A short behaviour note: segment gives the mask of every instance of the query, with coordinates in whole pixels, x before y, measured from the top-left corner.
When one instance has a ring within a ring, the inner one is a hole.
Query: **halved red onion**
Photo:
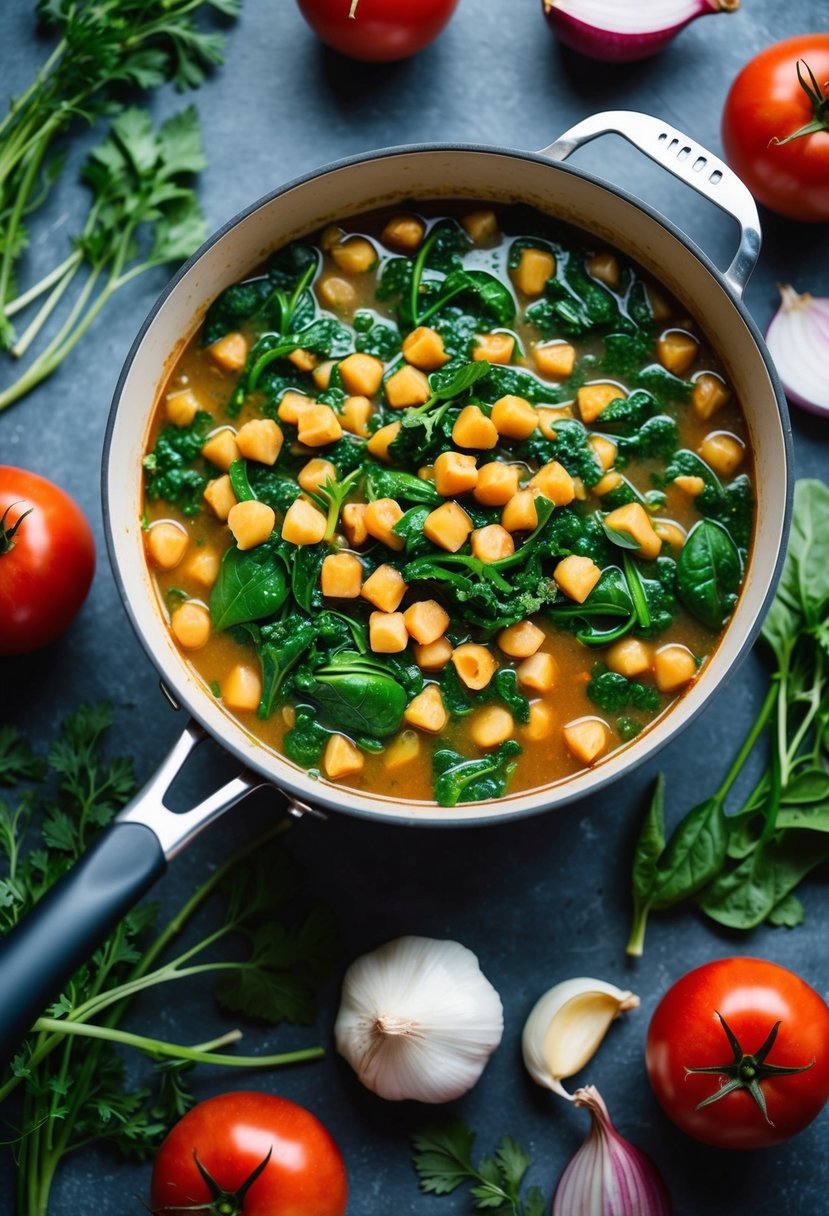
[[[767,331],[766,341],[789,401],[815,414],[829,415],[829,299],[812,297],[809,293],[799,294],[791,285],[779,285],[782,303]]]
[[[552,29],[563,42],[588,57],[609,62],[632,62],[660,52],[687,24],[699,17],[714,13],[735,11],[739,6],[739,0],[648,0],[644,3],[629,3],[624,0],[542,0],[543,10]]]

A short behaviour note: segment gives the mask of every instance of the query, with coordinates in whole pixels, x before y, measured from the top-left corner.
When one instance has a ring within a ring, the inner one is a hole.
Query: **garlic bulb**
[[[600,980],[581,977],[559,983],[540,998],[529,1015],[522,1036],[522,1049],[525,1066],[536,1083],[572,1100],[560,1081],[577,1073],[594,1055],[613,1020],[622,1012],[638,1007],[640,999],[632,993]]]
[[[500,1042],[503,1030],[503,1008],[498,994],[480,970],[476,956],[459,943],[405,935],[356,960],[346,972],[335,1030],[336,1048],[354,1068],[363,1084],[381,1097],[393,1100],[412,1099],[427,1103],[442,1103],[461,1096],[477,1082],[488,1060]]]

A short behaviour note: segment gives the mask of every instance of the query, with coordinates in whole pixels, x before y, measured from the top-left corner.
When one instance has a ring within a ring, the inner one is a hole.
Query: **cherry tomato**
[[[319,1216],[345,1216],[347,1197],[347,1181],[343,1158],[329,1133],[317,1118],[301,1106],[278,1096],[239,1090],[208,1099],[194,1107],[171,1130],[160,1149],[153,1166],[151,1209],[158,1216],[188,1210],[195,1216]]]
[[[722,140],[728,162],[758,200],[773,211],[793,219],[814,222],[829,221],[829,99],[826,94],[829,83],[829,33],[816,33],[790,38],[770,46],[747,64],[737,77],[727,97],[722,120]],[[812,123],[816,123],[813,132],[782,142]]]
[[[405,58],[421,50],[434,40],[448,22],[459,0],[355,0],[298,0],[300,11],[317,36],[330,47],[353,58],[365,61],[390,61]]]
[[[0,655],[23,654],[47,645],[66,629],[80,608],[89,590],[95,567],[95,544],[89,524],[77,503],[55,484],[33,473],[9,466],[0,466]]]
[[[651,1085],[664,1112],[686,1133],[709,1144],[732,1149],[749,1149],[779,1144],[801,1130],[819,1114],[829,1096],[829,1008],[821,996],[796,974],[771,962],[737,956],[712,962],[689,972],[669,989],[653,1014],[647,1035],[646,1060]]]

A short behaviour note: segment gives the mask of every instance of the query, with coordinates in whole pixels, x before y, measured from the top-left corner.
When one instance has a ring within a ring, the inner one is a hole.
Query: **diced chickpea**
[[[548,737],[552,732],[554,724],[554,714],[551,706],[544,701],[539,700],[531,703],[529,709],[529,722],[520,730],[523,737],[531,741],[540,741]]]
[[[478,479],[478,473],[475,456],[452,451],[439,454],[434,463],[434,484],[438,493],[446,497],[455,496],[474,489]]]
[[[364,581],[360,595],[383,612],[390,613],[395,612],[407,591],[407,585],[399,571],[389,564],[382,564]]]
[[[434,684],[429,684],[410,701],[404,713],[404,719],[409,725],[430,733],[438,733],[443,730],[448,720],[448,714],[444,705],[439,687]]]
[[[442,670],[451,659],[453,648],[447,637],[442,637],[430,643],[424,644],[415,644],[413,648],[415,661],[422,670],[431,671]]]
[[[203,408],[190,387],[174,392],[168,393],[165,399],[165,413],[170,423],[178,427],[183,428],[190,425],[198,412]]]
[[[653,526],[652,521],[642,505],[637,502],[631,502],[609,512],[604,520],[606,527],[627,533],[637,544],[640,555],[647,560],[652,560],[658,556],[662,543]]]
[[[373,407],[369,398],[362,395],[351,395],[344,401],[341,412],[341,424],[344,430],[361,437],[368,437],[368,421],[372,413]]]
[[[472,356],[473,361],[485,361],[498,365],[510,365],[515,348],[515,339],[513,335],[501,332],[495,332],[487,334],[476,335],[476,344],[473,349]]]
[[[631,637],[623,637],[609,647],[604,656],[608,668],[612,671],[628,678],[644,674],[650,670],[653,662],[651,649],[646,643],[639,639]]]
[[[331,252],[334,247],[344,239],[346,234],[340,227],[335,224],[329,224],[323,231],[318,242],[321,249],[325,252]]]
[[[207,588],[211,587],[219,574],[220,560],[219,555],[211,549],[203,547],[197,549],[188,557],[182,569],[184,575],[201,586]]]
[[[287,359],[299,370],[303,372],[310,372],[315,369],[319,361],[317,356],[311,351],[300,348],[297,348],[288,354]]]
[[[369,642],[371,650],[376,653],[400,653],[405,650],[408,643],[408,635],[403,615],[399,612],[391,612],[377,611],[371,613],[369,619]]]
[[[227,520],[230,511],[237,501],[228,475],[225,474],[219,478],[209,481],[203,493],[203,497],[211,508],[216,518],[223,522]]]
[[[381,235],[382,242],[411,252],[420,246],[425,234],[426,226],[417,216],[402,214],[392,217],[386,224]]]
[[[365,519],[366,503],[346,503],[342,509],[340,518],[342,527],[349,544],[353,548],[358,548],[364,544],[368,536],[368,532],[365,526]]]
[[[515,553],[515,546],[511,534],[499,524],[491,524],[478,529],[472,532],[471,545],[473,556],[486,563],[498,561]]]
[[[323,768],[327,777],[332,780],[336,780],[359,773],[364,768],[364,757],[362,753],[348,738],[340,734],[334,734],[329,737],[323,756]]]
[[[385,385],[385,393],[388,404],[393,408],[407,408],[423,404],[429,400],[432,394],[425,373],[416,367],[406,364],[390,376]]]
[[[685,686],[696,676],[698,669],[694,655],[685,645],[674,643],[660,647],[656,652],[653,663],[655,683],[660,692],[674,692]]]
[[[498,663],[494,656],[485,646],[475,643],[464,643],[453,650],[451,660],[461,681],[472,690],[479,691],[488,685],[498,667]]]
[[[329,388],[332,373],[336,364],[335,360],[329,359],[317,364],[312,373],[312,378],[315,385],[320,391],[325,391]]]
[[[238,371],[242,369],[246,361],[249,347],[246,338],[240,333],[234,332],[226,335],[208,347],[208,352],[213,360],[218,366],[227,371]]]
[[[236,442],[240,455],[270,466],[274,465],[283,445],[283,434],[276,422],[270,419],[255,419],[245,423],[236,434]]]
[[[224,705],[229,709],[237,711],[254,711],[258,708],[262,694],[262,681],[259,672],[254,668],[245,664],[236,664],[221,684],[221,694]]]
[[[577,390],[576,399],[581,419],[587,426],[595,421],[612,401],[623,398],[627,395],[624,389],[616,384],[603,382],[584,385]]]
[[[331,461],[320,458],[311,458],[303,467],[296,478],[301,489],[309,493],[317,492],[324,485],[327,480],[335,481],[337,477],[337,468]]]
[[[309,447],[319,447],[335,442],[341,438],[343,433],[342,427],[336,415],[331,407],[327,405],[315,405],[301,413],[298,424],[298,438],[300,443]]]
[[[559,407],[537,406],[538,425],[543,436],[551,440],[555,440],[557,436],[556,424],[565,419],[571,419],[573,415],[572,405],[568,403]]]
[[[492,407],[491,418],[499,434],[506,437],[521,440],[528,438],[536,428],[538,421],[537,413],[529,401],[519,396],[507,395],[496,401]]]
[[[730,477],[742,463],[745,453],[744,445],[737,437],[727,432],[711,432],[703,439],[697,450],[702,459],[721,477],[726,478]]]
[[[601,570],[589,557],[574,554],[570,554],[557,564],[553,572],[554,579],[558,587],[571,599],[582,604],[601,578]]]
[[[598,497],[602,497],[612,492],[620,487],[624,480],[621,474],[615,470],[611,470],[604,475],[592,488],[592,492]]]
[[[682,330],[676,329],[670,329],[661,335],[657,342],[657,356],[664,367],[673,374],[680,376],[690,367],[697,355],[699,349],[697,340],[690,334]]]
[[[672,315],[673,309],[670,300],[656,285],[650,283],[646,285],[646,291],[652,314],[653,320],[658,321],[666,320]]]
[[[314,399],[293,390],[287,390],[281,398],[277,411],[277,417],[285,424],[298,425],[300,415],[310,408],[314,407],[316,403]]]
[[[555,660],[551,653],[543,651],[539,651],[523,660],[516,668],[516,673],[519,683],[523,688],[542,693],[551,691],[556,682],[558,672]]]
[[[492,506],[504,506],[518,492],[519,466],[503,464],[499,461],[493,461],[482,466],[478,472],[478,481],[473,493],[474,498],[483,505]]]
[[[553,275],[556,269],[556,262],[553,254],[545,250],[534,248],[525,248],[521,253],[518,265],[511,273],[515,285],[519,291],[528,296],[538,296],[543,293],[546,283]]]
[[[326,274],[319,279],[316,285],[316,290],[321,303],[325,306],[336,311],[348,311],[356,305],[358,297],[356,289],[349,280],[333,274]]]
[[[420,326],[408,334],[402,344],[402,352],[405,359],[410,365],[425,371],[434,371],[449,361],[450,356],[445,352],[442,337],[437,331],[428,327]]]
[[[418,478],[422,480],[434,483],[435,478],[434,465],[428,465],[426,466],[422,466],[418,469],[417,474]]]
[[[545,637],[544,632],[530,620],[524,620],[503,629],[498,635],[497,641],[499,647],[508,657],[524,659],[532,656],[540,649]]]
[[[299,545],[306,545],[319,543],[325,535],[327,524],[326,516],[312,504],[303,498],[297,498],[290,506],[284,516],[281,533],[283,539],[292,544]]]
[[[534,474],[529,483],[529,488],[537,488],[543,496],[551,501],[557,506],[565,506],[572,502],[575,496],[573,479],[563,465],[556,461],[552,461],[543,466]]]
[[[721,378],[714,373],[704,372],[695,378],[694,385],[691,396],[692,407],[699,418],[706,421],[728,401],[731,395],[730,391]]]
[[[574,498],[578,501],[586,501],[587,497],[587,490],[582,478],[574,475],[573,480]]]
[[[147,545],[150,557],[154,565],[161,570],[171,570],[178,566],[185,554],[189,545],[189,539],[187,533],[181,525],[171,522],[163,521],[150,526],[147,537]]]
[[[456,502],[446,502],[431,512],[425,519],[423,529],[425,536],[435,544],[450,552],[457,552],[466,541],[473,527],[472,521],[463,509]]]
[[[240,457],[240,453],[236,440],[236,432],[231,428],[227,427],[217,431],[209,437],[201,449],[201,454],[213,464],[226,472],[232,463]]]
[[[504,507],[501,518],[502,526],[509,532],[534,530],[538,523],[538,518],[535,500],[537,496],[537,492],[530,488],[517,491],[509,500]]]
[[[321,571],[321,587],[323,595],[327,597],[343,599],[357,598],[361,595],[363,567],[358,557],[353,554],[342,552],[327,555],[323,561]]]
[[[533,351],[533,356],[538,373],[546,377],[563,379],[568,377],[572,374],[575,364],[576,353],[575,349],[571,344],[564,342],[553,343],[536,346]]]
[[[675,553],[679,553],[686,540],[686,534],[683,528],[672,520],[658,519],[653,521],[655,531],[664,544],[669,544]]]
[[[485,415],[478,405],[470,404],[462,409],[453,427],[452,434],[452,441],[460,447],[488,450],[497,446],[499,436],[493,421]]]
[[[417,758],[420,753],[420,740],[416,732],[412,730],[404,730],[398,734],[386,749],[383,755],[383,763],[385,768],[392,771],[404,766]]]
[[[592,717],[585,717],[566,724],[563,728],[563,736],[565,744],[574,757],[586,765],[590,765],[606,751],[609,740],[609,730],[603,719]]]
[[[450,623],[449,616],[442,606],[435,600],[423,600],[413,604],[403,613],[408,633],[416,642],[422,645],[428,645],[437,641],[444,633]]]
[[[237,503],[228,513],[227,524],[236,541],[237,548],[242,551],[251,549],[267,540],[275,528],[275,511],[263,501],[249,500]]]
[[[396,551],[403,549],[405,543],[403,538],[397,535],[393,530],[394,526],[403,515],[403,511],[395,500],[388,498],[383,498],[373,501],[367,505],[364,517],[365,526],[369,534],[390,548]]]
[[[339,371],[343,386],[348,394],[371,397],[379,391],[382,381],[384,367],[382,361],[375,356],[363,353],[354,353],[343,359],[339,364]]]
[[[607,437],[597,434],[589,435],[588,443],[592,449],[601,467],[606,471],[612,468],[616,458],[617,452],[617,444]]]
[[[209,639],[211,631],[211,624],[209,611],[206,607],[193,601],[185,601],[171,614],[171,630],[176,641],[183,649],[194,650],[202,648]]]
[[[586,263],[587,272],[594,278],[612,288],[616,288],[619,284],[620,270],[617,258],[612,253],[602,252],[591,256]]]
[[[467,233],[474,242],[479,245],[493,241],[499,236],[499,229],[496,214],[492,209],[487,208],[471,212],[461,218],[461,223]]]
[[[473,715],[469,728],[470,739],[480,748],[489,748],[494,747],[514,736],[515,726],[513,718],[509,711],[502,706],[490,705],[477,710]]]
[[[705,482],[702,477],[694,475],[681,475],[674,478],[672,484],[684,493],[691,497],[696,497],[703,493],[705,486]]]
[[[292,729],[296,724],[296,711],[294,706],[287,704],[282,706],[280,713],[283,722],[287,729]]]
[[[380,427],[368,440],[366,446],[367,451],[372,455],[387,462],[391,460],[389,449],[391,445],[397,437],[401,428],[401,422],[393,422]]]
[[[364,273],[371,269],[378,262],[378,255],[372,243],[364,237],[354,236],[334,245],[330,250],[333,261],[340,269],[348,273],[355,274]]]

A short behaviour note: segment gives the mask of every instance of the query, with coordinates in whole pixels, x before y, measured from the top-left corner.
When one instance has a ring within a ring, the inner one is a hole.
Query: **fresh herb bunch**
[[[481,1157],[475,1165],[472,1158],[475,1135],[461,1120],[438,1128],[429,1128],[413,1137],[413,1162],[423,1191],[435,1195],[450,1194],[463,1184],[470,1184],[470,1194],[476,1211],[486,1211],[492,1216],[541,1216],[549,1210],[549,1204],[538,1187],[533,1186],[522,1194],[523,1184],[532,1159],[514,1139],[503,1137],[492,1157]]]
[[[81,174],[94,196],[83,230],[73,238],[74,252],[7,307],[7,316],[45,296],[44,301],[12,352],[22,356],[49,320],[58,303],[81,271],[86,275],[66,317],[24,373],[0,394],[0,411],[17,400],[52,373],[69,354],[113,294],[143,272],[167,263],[184,261],[203,239],[207,228],[189,178],[205,167],[196,111],[193,106],[163,122],[155,132],[148,114],[137,107],[124,110],[115,120],[105,141],[92,151]]]
[[[151,90],[171,80],[180,88],[200,86],[209,68],[221,62],[224,39],[220,33],[198,29],[193,17],[206,6],[231,19],[239,13],[239,0],[38,0],[37,16],[42,25],[59,40],[27,90],[11,101],[8,114],[0,124],[0,219],[4,233],[0,249],[0,345],[9,347],[14,339],[9,317],[14,313],[15,267],[28,242],[25,222],[41,206],[63,167],[63,154],[51,155],[55,144],[79,118],[93,123],[99,116],[119,108],[119,89]]]
[[[317,906],[301,921],[287,918],[285,904],[299,894],[301,879],[285,848],[275,838],[285,827],[282,822],[223,862],[161,929],[154,928],[158,908],[145,902],[127,916],[41,1019],[0,1081],[3,1122],[20,1130],[15,1149],[18,1172],[17,1207],[18,1216],[46,1216],[53,1181],[64,1156],[91,1142],[107,1142],[126,1155],[144,1157],[192,1103],[183,1073],[199,1061],[233,1067],[267,1067],[320,1057],[320,1047],[277,1055],[243,1056],[220,1051],[241,1037],[235,1029],[210,1042],[189,1046],[118,1028],[136,995],[154,986],[209,975],[217,977],[216,996],[222,1007],[275,1025],[284,1020],[306,1024],[314,1018],[314,988],[336,954],[331,914]],[[6,933],[71,865],[130,796],[135,785],[130,760],[105,756],[104,741],[111,719],[108,706],[82,706],[64,722],[61,733],[44,758],[37,755],[13,727],[0,727],[0,784],[16,788],[16,806],[0,800],[0,847],[8,873],[0,882],[0,931]],[[221,923],[175,955],[172,945],[216,891],[225,897]],[[145,1084],[127,1083],[119,1050],[123,1045],[144,1052],[154,1064]]]
[[[829,486],[814,480],[801,480],[795,487],[792,529],[780,585],[761,633],[774,658],[769,689],[756,719],[716,792],[685,814],[665,846],[664,779],[660,776],[636,846],[632,879],[634,914],[628,954],[641,955],[648,913],[691,900],[711,919],[728,928],[748,930],[763,922],[791,927],[803,921],[804,910],[794,891],[805,875],[829,858]],[[761,739],[768,742],[767,762],[756,784],[737,810],[725,813],[728,794]]]

